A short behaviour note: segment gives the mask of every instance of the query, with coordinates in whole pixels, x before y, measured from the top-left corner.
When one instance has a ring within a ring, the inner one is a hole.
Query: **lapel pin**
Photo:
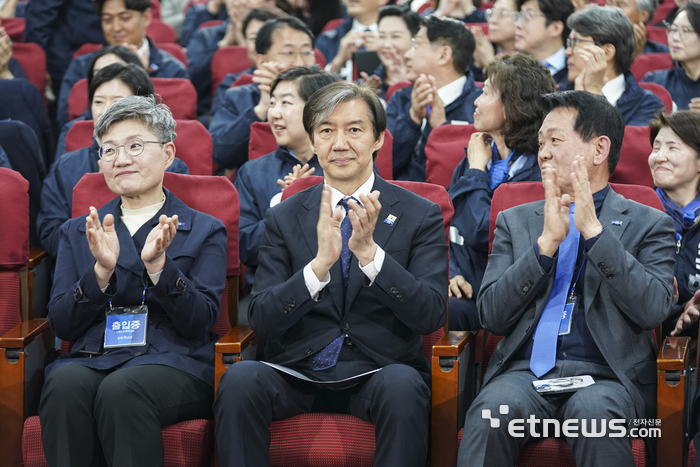
[[[624,222],[617,220],[613,220],[612,223],[612,225],[618,226],[622,226],[622,223]]]
[[[397,218],[397,217],[391,214],[390,213],[384,221],[387,224],[391,226],[393,226]]]
[[[185,225],[185,223],[180,221],[178,221],[178,227],[184,227]]]

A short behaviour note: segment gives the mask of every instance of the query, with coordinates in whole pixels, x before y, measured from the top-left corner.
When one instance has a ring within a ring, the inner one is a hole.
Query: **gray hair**
[[[613,45],[616,51],[614,61],[616,73],[625,73],[629,71],[632,61],[632,57],[635,47],[635,39],[634,30],[631,22],[619,8],[606,6],[592,5],[571,15],[567,22],[569,28],[583,36],[591,36],[598,46],[609,44]]]
[[[136,120],[145,125],[162,142],[173,142],[176,136],[175,129],[176,123],[168,106],[159,103],[154,95],[147,96],[129,96],[117,101],[101,116],[95,125],[93,137],[101,145],[101,139],[114,124],[129,120]]]
[[[314,141],[314,130],[328,120],[330,116],[339,104],[355,100],[362,100],[369,106],[369,116],[373,129],[374,140],[377,141],[382,133],[386,130],[387,124],[386,112],[380,100],[374,91],[366,86],[360,86],[351,82],[337,82],[328,85],[312,94],[305,106],[303,112],[303,125],[312,142]],[[372,155],[376,161],[377,152]]]
[[[640,13],[646,10],[649,14],[647,20],[645,24],[649,22],[654,16],[657,5],[657,0],[636,0],[637,4],[637,8]]]

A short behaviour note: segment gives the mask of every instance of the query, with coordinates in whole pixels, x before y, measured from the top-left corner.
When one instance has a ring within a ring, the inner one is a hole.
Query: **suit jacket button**
[[[503,364],[503,360],[499,361],[496,365],[498,367],[502,365]]]
[[[391,293],[395,295],[396,295],[398,291],[395,287],[391,287],[390,290]]]
[[[530,286],[526,285],[521,289],[521,293],[524,295],[527,294],[528,290],[529,292]]]
[[[306,355],[309,355],[313,353],[313,349],[307,349],[305,352]]]
[[[347,332],[348,331],[349,331],[351,327],[349,323],[346,322],[342,324],[342,329]]]
[[[293,309],[294,308],[296,304],[294,300],[292,300],[289,304],[290,309]]]
[[[532,328],[530,327],[532,326],[528,325],[525,330],[526,333],[530,331],[529,330]]]

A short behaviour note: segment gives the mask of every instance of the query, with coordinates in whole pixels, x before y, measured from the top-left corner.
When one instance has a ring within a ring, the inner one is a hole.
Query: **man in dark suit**
[[[651,331],[667,317],[673,302],[674,227],[663,212],[625,199],[611,190],[607,182],[618,161],[624,127],[620,113],[604,97],[581,91],[571,91],[543,96],[550,111],[539,132],[539,156],[546,201],[522,205],[499,214],[496,224],[496,236],[478,299],[479,316],[485,329],[504,337],[493,354],[484,378],[484,387],[468,411],[458,466],[514,466],[520,449],[531,438],[543,435],[543,423],[527,425],[518,438],[510,434],[511,419],[556,419],[561,423],[572,419],[580,430],[576,436],[566,436],[577,466],[635,466],[629,437],[614,437],[611,421],[622,419],[623,431],[629,419],[656,417],[656,351]],[[534,380],[590,375],[596,383],[575,392],[541,395],[533,387]],[[598,438],[585,437],[585,432],[607,430]],[[549,425],[549,435],[556,431]]]
[[[302,192],[267,211],[248,321],[258,336],[266,340],[264,362],[244,361],[232,365],[222,378],[215,405],[218,444],[222,465],[269,465],[270,422],[309,412],[338,412],[351,414],[376,424],[375,466],[424,466],[427,454],[429,410],[430,406],[429,365],[421,351],[421,335],[436,331],[446,320],[447,253],[439,206],[386,182],[373,173],[373,161],[383,143],[387,119],[380,101],[372,91],[347,82],[332,84],[313,94],[304,107],[303,122],[324,173],[326,183]],[[375,371],[341,388],[315,383],[340,380]],[[269,366],[267,362],[293,369],[312,381],[306,381]]]

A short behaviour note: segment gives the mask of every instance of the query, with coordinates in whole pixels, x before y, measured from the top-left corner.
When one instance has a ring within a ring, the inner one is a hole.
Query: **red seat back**
[[[326,24],[323,28],[321,32],[321,33],[329,31],[335,29],[341,25],[344,21],[344,18],[339,18],[328,21]]]
[[[489,30],[488,29],[488,23],[464,23],[467,28],[477,27],[481,28],[485,37],[488,37]]]
[[[154,17],[147,28],[146,32],[147,36],[153,40],[156,44],[167,43],[177,43],[177,36],[173,27],[159,19]]]
[[[211,136],[205,127],[198,120],[176,120],[176,130],[177,135],[174,141],[176,149],[176,156],[187,165],[191,175],[211,175],[213,171],[213,148]],[[93,139],[93,120],[76,121],[67,134],[66,141],[66,149],[68,152],[91,146]]]
[[[652,148],[649,138],[649,130],[647,126],[640,127],[630,126],[626,126],[623,139],[620,159],[614,173],[610,177],[610,182],[614,183],[646,186],[652,188],[654,187],[653,178],[648,163],[648,158],[652,150]]]
[[[161,2],[158,0],[152,0],[150,1],[150,5],[152,16],[152,18],[160,19],[161,17]]]
[[[668,113],[672,112],[673,108],[673,103],[672,98],[667,89],[657,83],[645,82],[638,83],[641,88],[651,91],[658,97],[660,98],[663,103],[665,108]]]
[[[253,160],[277,150],[277,144],[268,122],[255,122],[251,124],[250,132],[248,160]],[[380,150],[376,161],[377,169],[380,176],[386,180],[393,180],[393,159],[392,155],[393,145],[393,137],[388,130],[385,133],[384,144]]]
[[[253,66],[253,64],[248,57],[246,46],[228,46],[217,50],[214,54],[211,64],[212,90],[214,94],[218,86],[227,74],[239,73]]]
[[[397,91],[406,87],[410,87],[413,83],[409,81],[400,81],[395,83],[390,86],[389,87],[386,92],[385,99],[388,103],[393,94]]]
[[[12,55],[21,65],[29,81],[37,87],[41,92],[42,96],[44,96],[46,85],[47,59],[44,51],[37,43],[16,43],[12,45]]]
[[[654,26],[646,25],[647,36],[647,40],[668,45],[668,37],[667,32],[665,27],[661,26]]]
[[[224,23],[224,20],[210,20],[205,22],[198,26],[198,29],[204,29],[206,28],[218,26]]]
[[[158,46],[160,49],[168,53],[182,63],[185,68],[189,67],[188,66],[186,53],[181,45],[175,43],[164,42],[166,43],[159,43]]]
[[[455,169],[465,156],[465,149],[468,145],[471,136],[476,130],[473,124],[465,125],[458,125],[446,124],[432,130],[425,145],[426,161],[426,179],[428,183],[433,183],[448,188],[452,178]]]
[[[315,57],[316,65],[317,63],[322,70],[326,67],[327,61],[325,57],[321,51],[316,48],[314,49],[315,53]]]
[[[253,83],[253,79],[254,75],[245,73],[243,74],[242,74],[231,84],[230,88],[241,86],[242,86]]]
[[[24,34],[26,22],[25,23],[25,18],[0,18],[0,24],[5,30],[12,42],[16,43],[20,43],[24,42]]]
[[[181,78],[152,78],[152,82],[156,93],[161,96],[163,103],[169,107],[175,119],[192,120],[196,119],[197,92],[189,79]],[[88,107],[88,94],[87,79],[83,78],[76,83],[71,90],[68,99],[68,106],[69,120],[72,120],[83,114]]]
[[[649,24],[655,24],[665,19],[669,14],[676,6],[673,1],[667,2],[660,1],[656,7],[654,15]]]
[[[643,54],[636,58],[632,64],[630,70],[637,81],[640,81],[647,72],[672,68],[673,66],[671,57],[669,53],[650,53],[648,54]]]
[[[96,51],[102,48],[104,46],[102,44],[90,43],[85,43],[79,47],[77,51],[73,54],[72,58],[74,59],[80,56],[88,54]]]

